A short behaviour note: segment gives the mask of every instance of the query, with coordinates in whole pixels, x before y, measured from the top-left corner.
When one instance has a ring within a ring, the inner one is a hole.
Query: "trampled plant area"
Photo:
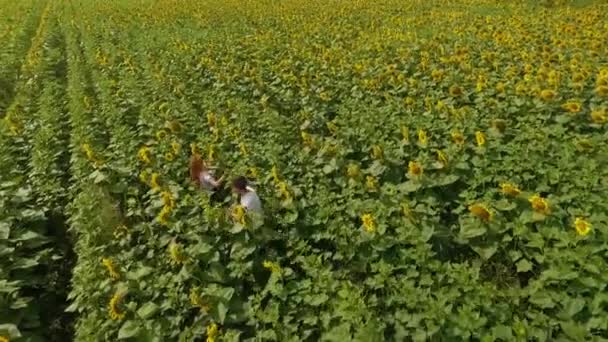
[[[86,0],[0,0],[0,271],[0,342],[15,341],[458,341],[608,341],[608,5],[602,1],[497,2],[482,0],[345,1],[141,0],[102,1]],[[196,153],[226,176],[227,182],[215,195],[200,189],[189,179],[189,160]],[[229,192],[230,180],[245,175],[262,199],[264,218],[252,218]]]

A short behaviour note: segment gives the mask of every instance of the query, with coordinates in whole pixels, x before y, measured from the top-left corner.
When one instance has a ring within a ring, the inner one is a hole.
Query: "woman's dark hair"
[[[239,190],[244,191],[245,191],[248,183],[246,178],[242,176],[238,176],[240,177],[235,178],[232,183],[232,187]]]

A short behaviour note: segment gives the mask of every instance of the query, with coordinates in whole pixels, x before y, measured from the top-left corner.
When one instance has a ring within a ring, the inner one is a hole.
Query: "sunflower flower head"
[[[302,131],[301,133],[301,137],[304,145],[308,147],[312,147],[314,144],[313,138],[312,137],[309,133]]]
[[[605,108],[600,108],[602,109],[593,110],[591,113],[591,119],[594,123],[599,124],[605,124],[608,120],[608,115]]]
[[[376,178],[374,176],[368,175],[366,178],[366,188],[370,191],[376,191],[378,187],[378,182]]]
[[[215,161],[216,157],[216,153],[214,145],[209,145],[208,148],[207,155],[207,159],[210,163],[211,162]]]
[[[211,324],[207,326],[206,331],[207,336],[206,341],[207,342],[215,342],[217,337],[219,336],[219,329],[216,323],[211,323]]]
[[[519,195],[521,191],[518,187],[510,183],[506,182],[500,184],[500,191],[504,194],[515,197]]]
[[[139,179],[142,183],[147,184],[148,182],[149,175],[147,171],[143,170],[139,175]]]
[[[416,222],[416,218],[413,210],[412,209],[410,204],[406,202],[400,204],[402,214],[411,221],[414,222]]]
[[[291,199],[292,197],[287,185],[288,184],[283,181],[282,181],[278,183],[278,186],[280,197],[286,200]]]
[[[608,85],[600,85],[595,88],[595,92],[598,96],[603,97],[608,97]]]
[[[461,87],[457,86],[451,86],[449,89],[449,94],[454,97],[455,97],[459,96],[463,94],[463,90]]]
[[[236,222],[242,225],[246,225],[246,211],[244,207],[240,205],[236,205],[233,209],[232,211],[232,215],[235,221]]]
[[[207,115],[207,122],[209,127],[212,128],[216,126],[217,124],[217,118],[214,112],[208,112]]]
[[[253,179],[257,179],[259,177],[259,173],[257,168],[252,166],[252,167],[247,168],[246,173],[247,178]]]
[[[199,149],[198,147],[195,143],[191,143],[190,146],[191,154],[196,155],[201,154],[199,153]]]
[[[242,155],[247,156],[248,152],[247,147],[245,143],[241,142],[238,146],[239,146],[239,150]]]
[[[116,280],[120,278],[120,275],[117,270],[115,265],[111,259],[107,258],[102,258],[102,263],[106,268],[110,276],[113,280]]]
[[[477,145],[479,147],[480,147],[484,146],[486,142],[486,138],[485,134],[481,131],[477,131],[475,134]]]
[[[120,307],[121,304],[124,297],[123,293],[116,292],[112,297],[109,302],[109,310],[110,318],[113,320],[122,320],[126,315],[126,314]]]
[[[263,267],[266,269],[270,270],[273,273],[280,273],[281,269],[279,264],[268,260],[265,260],[263,263]]]
[[[161,198],[164,206],[173,209],[175,206],[175,201],[171,192],[167,191],[163,191],[161,194]]]
[[[412,177],[420,177],[423,173],[423,169],[421,165],[416,161],[410,161],[408,164],[408,174]]]
[[[437,153],[437,158],[443,167],[447,167],[448,163],[448,159],[447,155],[444,151],[440,150],[438,150]]]
[[[372,148],[372,157],[377,160],[382,160],[384,157],[383,151],[382,147],[378,145],[374,145]]]
[[[333,136],[334,135],[336,134],[338,130],[338,126],[332,121],[330,121],[326,123],[326,126]]]
[[[419,129],[418,132],[418,141],[420,145],[425,146],[427,145],[428,141],[428,137],[426,131],[422,129]]]
[[[167,136],[167,132],[163,129],[162,129],[156,132],[156,138],[158,141],[162,141]]]
[[[584,236],[588,235],[591,230],[592,226],[588,221],[581,217],[577,217],[574,223],[574,227],[578,235],[583,236]]]
[[[363,214],[361,218],[364,230],[369,233],[375,232],[376,228],[376,224],[372,214],[367,213],[369,214]]]
[[[157,173],[152,173],[150,180],[150,185],[153,190],[158,190],[160,187],[159,181],[160,175]]]
[[[177,155],[179,154],[181,150],[181,146],[178,142],[174,141],[171,144],[172,153],[175,155]]]
[[[352,179],[357,178],[360,174],[360,170],[358,165],[354,164],[350,164],[347,168],[347,176]]]
[[[557,94],[556,93],[555,91],[547,89],[540,91],[539,97],[546,102],[550,101],[555,98]]]
[[[169,245],[169,253],[171,261],[174,264],[183,264],[187,259],[187,258],[184,254],[183,247],[181,244],[177,243],[173,240]]]
[[[159,223],[164,226],[167,226],[169,222],[169,218],[170,218],[172,212],[172,208],[165,206],[164,206],[159,214],[157,218]]]
[[[465,141],[464,135],[461,132],[457,131],[453,131],[451,134],[452,141],[457,145],[463,145]]]
[[[574,101],[570,101],[561,105],[561,108],[569,112],[570,113],[577,113],[581,111],[582,107],[580,102]]]
[[[403,126],[401,128],[402,141],[406,143],[409,143],[410,139],[409,127]]]
[[[142,147],[141,147],[138,152],[138,159],[142,162],[147,165],[151,163],[150,150],[150,148],[146,146]]]
[[[277,167],[274,165],[271,169],[271,174],[273,181],[273,182],[277,183],[280,182],[280,179]]]
[[[469,205],[468,209],[471,214],[478,218],[487,223],[491,221],[493,218],[493,213],[483,204],[474,204],[470,206]]]
[[[549,204],[547,200],[539,195],[535,194],[528,199],[534,211],[545,215],[549,214],[550,210]]]

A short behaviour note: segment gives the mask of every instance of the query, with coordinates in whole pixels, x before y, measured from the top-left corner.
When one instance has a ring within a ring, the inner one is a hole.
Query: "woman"
[[[240,176],[233,180],[232,186],[233,192],[237,193],[240,197],[240,205],[248,211],[246,212],[253,212],[261,216],[263,213],[261,201],[254,189],[249,186],[246,177]]]
[[[221,185],[224,178],[223,176],[218,179],[216,179],[213,172],[213,168],[207,166],[205,162],[201,158],[199,154],[195,154],[191,157],[190,164],[190,176],[191,180],[197,184],[202,188],[209,191],[214,191],[218,189]]]

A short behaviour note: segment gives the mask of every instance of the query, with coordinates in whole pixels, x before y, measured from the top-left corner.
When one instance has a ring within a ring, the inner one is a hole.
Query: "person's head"
[[[206,166],[200,155],[196,154],[193,154],[190,161],[190,176],[193,181],[198,181],[198,178],[201,172],[206,170]]]
[[[238,176],[240,177],[235,178],[232,183],[232,190],[236,193],[242,194],[247,192],[247,187],[248,183],[246,178],[242,176]]]

